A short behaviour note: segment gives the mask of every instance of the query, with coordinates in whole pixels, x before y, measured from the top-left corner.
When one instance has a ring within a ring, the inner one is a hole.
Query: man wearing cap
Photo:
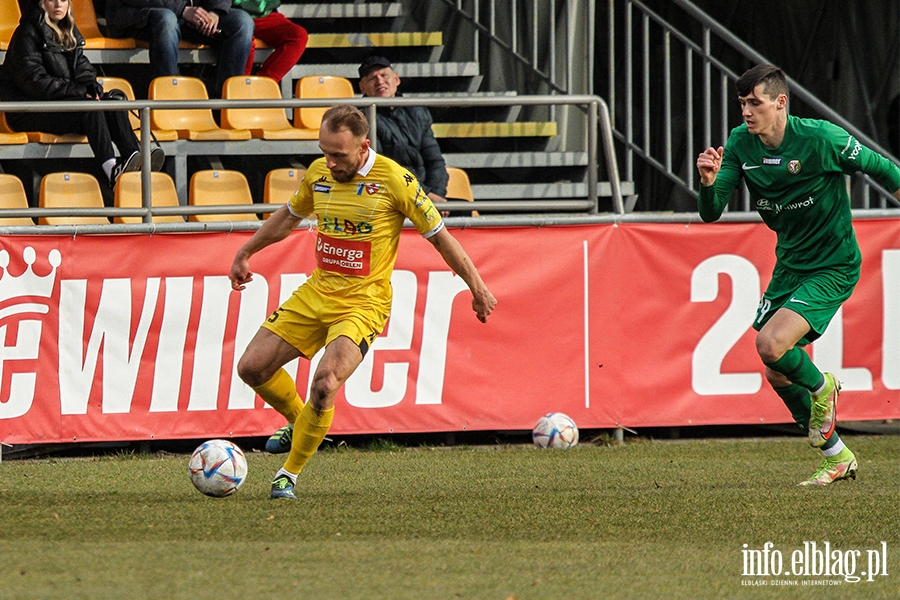
[[[383,106],[377,108],[377,152],[389,157],[409,169],[418,179],[426,193],[433,202],[444,202],[448,180],[446,165],[437,142],[432,132],[432,118],[427,108],[423,107],[404,106],[396,107]],[[400,95],[397,90],[401,81],[399,76],[393,69],[389,60],[381,56],[371,56],[363,61],[359,68],[360,81],[359,86],[363,96],[370,97],[392,98]]]

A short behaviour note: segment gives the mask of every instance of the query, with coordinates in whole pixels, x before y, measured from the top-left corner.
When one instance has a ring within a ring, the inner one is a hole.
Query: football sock
[[[836,431],[832,435],[820,449],[824,456],[828,457],[837,455],[846,447]]]
[[[771,369],[786,376],[792,383],[797,384],[811,391],[821,390],[825,383],[825,378],[811,360],[805,351],[796,345],[775,362],[764,363]]]
[[[273,479],[277,479],[281,476],[287,476],[291,481],[292,485],[296,485],[297,473],[292,473],[288,471],[281,467],[276,473]]]
[[[303,408],[295,424],[290,452],[284,464],[284,469],[292,473],[299,473],[324,439],[333,421],[334,407],[324,411],[317,410],[308,402]]]
[[[297,392],[295,383],[285,369],[281,368],[266,382],[259,386],[253,387],[254,391],[268,404],[285,417],[289,423],[295,422],[299,416],[303,407],[302,400]]]
[[[810,391],[805,388],[796,384],[791,384],[786,387],[773,387],[773,389],[783,401],[791,413],[792,417],[799,427],[805,432],[808,430],[811,407]]]

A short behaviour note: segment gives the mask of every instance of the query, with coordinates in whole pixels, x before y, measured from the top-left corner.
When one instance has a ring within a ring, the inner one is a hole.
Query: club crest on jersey
[[[381,185],[378,183],[371,183],[364,182],[357,184],[357,195],[362,195],[364,189],[368,195],[373,195],[377,193],[380,189]]]
[[[800,160],[792,160],[787,163],[787,169],[790,174],[795,175],[801,171],[802,167]]]

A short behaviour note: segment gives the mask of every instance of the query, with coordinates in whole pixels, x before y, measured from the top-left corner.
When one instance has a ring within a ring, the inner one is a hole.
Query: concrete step
[[[307,49],[318,48],[333,49],[342,48],[405,47],[442,47],[443,39],[441,32],[386,32],[382,33],[315,33],[309,34]],[[256,40],[256,46],[258,50],[271,48],[259,40]]]
[[[400,2],[382,3],[337,3],[301,4],[284,2],[277,10],[290,19],[304,20],[315,19],[347,19],[370,18],[392,18],[399,17],[402,13],[402,6]]]
[[[587,184],[578,182],[556,182],[550,183],[539,182],[535,183],[511,184],[473,184],[472,189],[475,200],[518,200],[531,198],[536,199],[582,199],[587,197]],[[600,181],[598,185],[598,196],[607,197],[611,196],[611,184],[607,181]],[[634,186],[632,182],[621,182],[622,195],[633,195]]]
[[[483,122],[457,123],[434,123],[432,129],[436,138],[498,138],[521,137],[532,137],[551,138],[557,135],[558,127],[556,122],[550,121],[548,122],[515,122],[511,123]]]
[[[578,167],[586,167],[588,161],[586,152],[520,152],[518,153],[447,153],[443,155],[447,165],[464,169],[494,169],[527,168]]]

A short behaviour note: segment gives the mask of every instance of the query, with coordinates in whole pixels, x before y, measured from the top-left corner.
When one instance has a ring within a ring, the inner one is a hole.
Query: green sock
[[[811,406],[810,391],[800,385],[792,384],[786,387],[773,387],[773,389],[783,401],[791,413],[792,417],[797,424],[804,432],[808,431]]]
[[[776,361],[769,363],[764,363],[771,369],[786,376],[792,383],[797,384],[812,392],[820,389],[824,384],[825,380],[823,375],[810,359],[806,352],[797,346],[795,346]]]

